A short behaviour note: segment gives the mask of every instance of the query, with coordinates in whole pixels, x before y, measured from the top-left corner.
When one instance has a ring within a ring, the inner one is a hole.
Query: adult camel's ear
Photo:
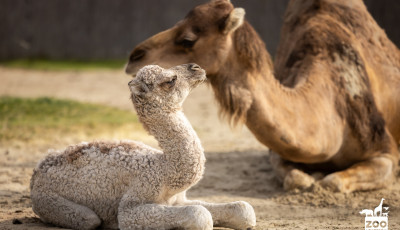
[[[228,34],[234,31],[243,24],[245,15],[245,10],[242,8],[234,8],[228,16],[225,21],[223,25],[223,29],[222,30],[223,34]]]

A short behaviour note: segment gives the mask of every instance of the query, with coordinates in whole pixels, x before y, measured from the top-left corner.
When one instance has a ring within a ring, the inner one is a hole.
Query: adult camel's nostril
[[[141,49],[135,49],[130,56],[129,61],[130,59],[130,63],[131,62],[137,61],[141,59],[145,56],[146,52],[145,50]]]
[[[198,65],[194,63],[190,63],[188,67],[189,71],[190,70],[196,71],[201,70],[201,67]]]

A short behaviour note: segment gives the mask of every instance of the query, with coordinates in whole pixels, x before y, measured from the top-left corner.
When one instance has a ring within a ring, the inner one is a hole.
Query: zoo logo
[[[389,211],[388,211],[389,207],[382,207],[384,199],[385,198],[382,198],[380,203],[373,211],[369,209],[364,209],[359,213],[361,214],[365,214],[365,230],[388,230],[388,215]],[[387,212],[383,212],[383,211],[387,211]]]

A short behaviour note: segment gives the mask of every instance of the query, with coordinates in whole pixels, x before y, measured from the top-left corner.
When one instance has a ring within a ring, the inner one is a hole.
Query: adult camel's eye
[[[188,39],[185,39],[181,41],[180,44],[182,46],[185,48],[192,48],[194,45],[195,43],[196,42]]]
[[[191,31],[186,31],[177,37],[176,42],[175,40],[176,45],[180,46],[184,48],[192,48],[196,42],[198,38],[198,36]]]

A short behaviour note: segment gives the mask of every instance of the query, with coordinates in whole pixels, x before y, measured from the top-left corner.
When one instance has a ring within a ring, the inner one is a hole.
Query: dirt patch
[[[226,121],[219,121],[218,110],[210,87],[201,86],[190,95],[184,106],[184,111],[199,135],[205,149],[207,159],[205,177],[187,193],[190,198],[218,202],[225,202],[244,199],[253,205],[257,214],[257,229],[363,229],[365,219],[359,212],[363,209],[372,209],[378,205],[382,197],[386,199],[384,204],[390,207],[389,229],[400,229],[400,177],[390,189],[366,192],[357,192],[349,194],[332,193],[315,186],[306,191],[285,192],[275,177],[268,159],[268,149],[258,143],[248,130],[244,127],[231,130]],[[129,96],[127,85],[130,78],[119,71],[60,72],[19,70],[0,67],[1,82],[0,87],[0,95],[28,97],[49,96],[103,104],[133,111]],[[48,148],[58,149],[84,140],[68,137],[61,137],[56,143],[37,142],[33,144],[16,142],[0,147],[0,229],[59,229],[42,223],[32,211],[29,190],[29,181],[32,174],[32,170],[40,159],[45,156]],[[157,145],[153,138],[139,131],[135,136],[137,140],[156,147]],[[118,138],[121,136],[106,135],[101,138]]]

